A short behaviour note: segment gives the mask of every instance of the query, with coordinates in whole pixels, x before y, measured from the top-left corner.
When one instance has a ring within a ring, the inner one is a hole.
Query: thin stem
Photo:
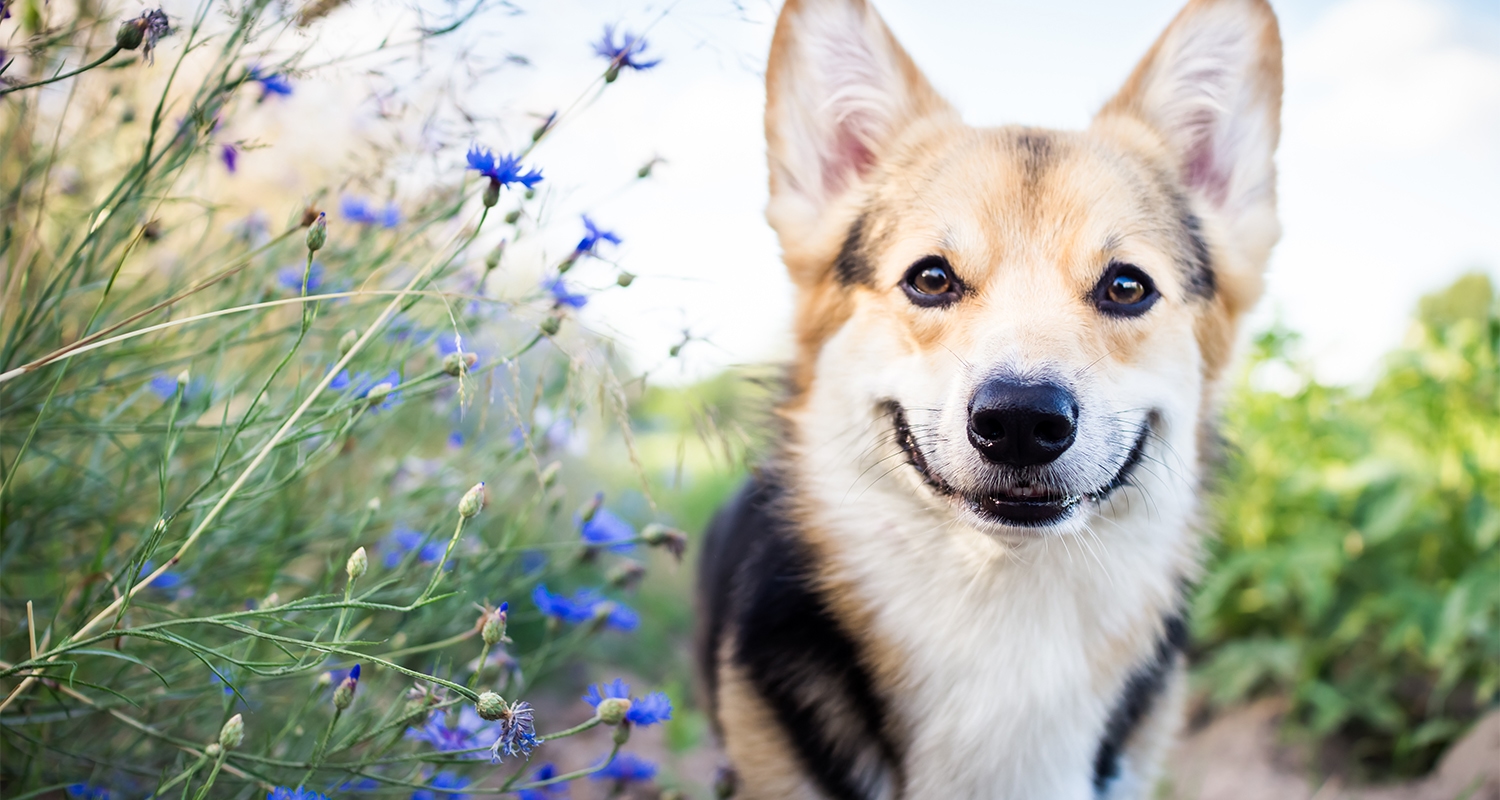
[[[333,731],[344,710],[336,708],[333,716],[330,720],[329,724],[322,735],[306,772],[298,783],[299,787],[305,785],[307,781],[320,766],[326,750],[327,745]]]
[[[121,46],[115,45],[99,58],[70,72],[64,73],[32,83],[0,89],[0,97],[18,91],[38,87],[63,80],[99,66],[121,52]]]
[[[219,755],[215,760],[210,772],[204,784],[195,796],[195,800],[205,800],[221,769],[227,756],[227,751],[221,750]]]
[[[428,584],[416,602],[420,603],[426,600],[436,588],[442,576],[449,557],[461,536],[466,518],[460,513],[455,530],[446,548],[442,558],[435,565],[433,574]]]

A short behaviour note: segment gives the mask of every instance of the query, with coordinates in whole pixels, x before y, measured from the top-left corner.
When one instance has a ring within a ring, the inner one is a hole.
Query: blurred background
[[[266,628],[299,638],[282,660],[222,626],[184,641],[136,640],[71,656],[97,693],[127,698],[162,735],[139,735],[104,699],[31,689],[0,713],[0,774],[8,796],[143,796],[180,775],[185,789],[205,781],[181,741],[204,741],[236,710],[248,715],[249,739],[211,795],[248,797],[320,770],[307,787],[417,797],[457,774],[474,794],[499,792],[511,768],[437,756],[401,731],[387,749],[352,733],[340,756],[313,754],[327,715],[316,681],[370,652],[426,676],[525,694],[552,731],[589,718],[577,698],[589,683],[621,676],[672,698],[672,720],[638,730],[630,746],[652,772],[573,781],[573,797],[709,795],[717,754],[691,685],[692,571],[698,532],[762,454],[791,312],[791,289],[764,218],[763,69],[778,3],[734,0],[663,3],[508,0],[165,3],[177,31],[157,44],[156,65],[117,61],[75,79],[1,97],[6,371],[34,361],[244,259],[243,273],[171,306],[172,318],[323,292],[393,291],[415,276],[433,294],[406,306],[347,365],[352,380],[317,401],[292,450],[265,438],[345,353],[344,331],[366,332],[389,296],[326,300],[314,325],[284,307],[170,330],[38,369],[1,384],[0,655],[11,666],[77,628],[187,542],[196,549],[117,626],[206,617],[267,600],[339,598],[349,549],[366,544],[380,579],[369,602],[411,603],[451,531],[453,502],[477,479],[489,482],[489,506],[454,553],[460,596],[411,611],[371,610],[337,653],[310,606],[264,618]],[[1194,718],[1163,797],[1500,797],[1500,329],[1500,4],[1473,0],[1317,0],[1276,4],[1287,54],[1279,201],[1284,229],[1223,415],[1228,450],[1211,509],[1211,566],[1193,601]],[[883,0],[876,6],[935,85],[975,124],[1084,127],[1179,8],[1178,2]],[[12,86],[97,56],[138,4],[7,2],[0,42]],[[508,185],[486,219],[466,151],[473,145],[521,155],[546,177],[532,192]],[[531,599],[536,587],[599,589],[639,617],[626,631],[605,612],[581,625]],[[644,36],[656,65],[605,82],[596,45],[607,25]],[[479,656],[472,606],[510,600],[514,642],[493,672]],[[564,769],[589,769],[611,745],[601,728],[538,751]],[[304,281],[303,208],[327,211],[331,243],[317,254],[321,288]],[[383,668],[359,691],[394,715],[414,677]],[[607,547],[588,539],[595,494],[628,533]],[[277,453],[240,497],[223,474],[259,451]],[[688,537],[683,564],[643,538],[652,523]],[[136,177],[134,148],[160,139],[169,157]],[[583,216],[621,240],[582,252]],[[399,403],[368,405],[370,387],[389,373]],[[474,374],[447,381],[451,353],[475,352]],[[109,735],[73,740],[110,706]],[[375,761],[410,751],[409,771]],[[201,522],[227,491],[225,517]]]

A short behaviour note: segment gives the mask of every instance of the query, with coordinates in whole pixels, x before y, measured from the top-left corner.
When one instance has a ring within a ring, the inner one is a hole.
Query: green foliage
[[[1224,427],[1230,442],[1215,509],[1222,537],[1193,609],[1196,640],[1205,651],[1198,675],[1214,702],[1222,705],[1273,689],[1293,699],[1292,724],[1307,735],[1344,739],[1372,774],[1421,772],[1496,697],[1500,684],[1500,371],[1495,360],[1500,339],[1500,310],[1488,278],[1474,274],[1424,301],[1406,345],[1389,356],[1380,378],[1366,391],[1321,385],[1289,352],[1296,339],[1280,330],[1259,337],[1246,380],[1229,403]],[[1255,388],[1258,382],[1296,386],[1285,392]]]

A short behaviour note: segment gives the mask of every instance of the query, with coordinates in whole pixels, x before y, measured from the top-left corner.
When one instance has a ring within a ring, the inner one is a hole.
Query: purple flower
[[[303,265],[289,265],[277,271],[277,283],[284,288],[294,292],[301,292],[305,270],[307,281],[307,291],[311,293],[316,292],[322,285],[324,269],[320,262],[314,261],[310,267]]]
[[[541,170],[526,171],[520,162],[520,156],[508,154],[498,156],[487,148],[481,148],[476,144],[471,146],[466,156],[468,168],[477,171],[483,176],[502,187],[517,183],[528,189],[532,188],[543,179]]]
[[[499,760],[506,756],[518,756],[525,757],[542,742],[535,736],[534,719],[534,711],[528,702],[518,701],[508,707],[499,722],[500,734],[491,748],[492,760]]]
[[[629,694],[629,686],[618,678],[610,683],[591,685],[588,692],[582,699],[592,707],[596,708],[604,699],[630,699],[632,706],[626,716],[627,720],[637,725],[648,726],[671,719],[672,707],[669,697],[660,692],[653,692],[642,698],[631,698]]]
[[[619,783],[642,782],[648,781],[655,777],[658,767],[653,763],[627,752],[617,754],[611,763],[592,775],[590,779],[598,781],[613,780]]]
[[[557,306],[566,306],[577,309],[583,307],[588,301],[588,295],[572,293],[561,276],[556,276],[543,281],[543,287],[550,292]]]
[[[465,706],[459,713],[457,720],[450,726],[447,721],[447,713],[436,710],[423,726],[407,729],[406,738],[431,744],[437,751],[452,753],[456,751],[479,751],[489,747],[492,738],[498,735],[497,726],[484,721],[472,707]],[[479,752],[461,754],[466,758],[480,758]]]
[[[348,219],[358,224],[367,225],[380,225],[386,228],[393,228],[401,222],[400,210],[392,203],[378,209],[367,199],[351,195],[345,195],[341,200],[341,212]]]
[[[622,244],[622,238],[614,232],[600,229],[586,214],[581,216],[586,230],[584,235],[576,247],[572,257],[576,258],[586,255],[592,255],[598,258],[597,249],[601,242],[606,242],[616,245]]]
[[[606,74],[606,81],[613,81],[623,67],[638,70],[647,70],[659,64],[662,59],[639,60],[648,45],[646,38],[627,32],[621,32],[621,41],[615,44],[616,29],[614,25],[605,25],[602,39],[594,44],[594,51],[598,56],[608,59],[610,64]]]
[[[273,788],[266,796],[267,800],[330,800],[327,796],[314,790],[299,786],[294,788],[277,786]]]
[[[396,567],[407,554],[415,550],[418,552],[418,562],[425,564],[435,563],[442,557],[446,548],[444,543],[433,541],[426,541],[427,537],[419,531],[398,524],[384,543],[391,548],[385,555],[384,565],[388,568]]]
[[[568,793],[567,783],[551,784],[534,789],[521,789],[517,791],[518,800],[566,800]],[[550,780],[557,777],[558,773],[554,764],[547,763],[540,766],[530,777],[530,782],[538,782]]]
[[[429,782],[430,789],[420,789],[413,792],[410,800],[467,800],[469,794],[456,791],[469,786],[469,779],[451,772],[443,771],[433,776]]]
[[[228,172],[232,174],[237,171],[238,150],[235,145],[230,144],[223,146],[221,153],[222,160]]]
[[[291,84],[285,76],[278,74],[264,74],[258,66],[251,66],[248,71],[246,80],[260,84],[262,92],[258,102],[262,102],[270,96],[290,96],[293,91]]]
[[[637,533],[633,526],[606,509],[600,508],[589,521],[583,523],[581,529],[581,537],[585,544],[591,547],[606,548],[614,552],[630,552],[636,547],[631,540],[636,539]]]

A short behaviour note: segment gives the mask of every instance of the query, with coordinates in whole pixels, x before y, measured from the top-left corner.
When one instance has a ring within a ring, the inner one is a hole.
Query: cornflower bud
[[[350,580],[356,580],[365,574],[368,568],[368,557],[365,548],[362,546],[356,549],[347,560],[346,565],[346,571]]]
[[[371,405],[378,405],[385,400],[387,396],[391,393],[394,387],[389,381],[383,381],[371,388],[366,395],[366,401]]]
[[[467,519],[476,516],[485,505],[485,484],[481,481],[469,489],[462,497],[458,505],[458,512],[462,518]]]
[[[222,726],[218,739],[218,744],[226,749],[232,749],[237,747],[242,743],[244,736],[244,723],[241,714],[236,713]]]
[[[332,676],[331,672],[325,672],[320,674],[317,680],[317,685],[321,687],[326,687],[332,685]]]
[[[486,272],[491,271],[498,267],[500,263],[504,253],[506,245],[506,240],[502,240],[497,246],[486,255],[484,262]]]
[[[615,727],[612,737],[612,741],[618,746],[622,746],[628,742],[630,735],[632,726],[628,724],[620,724]]]
[[[443,370],[446,374],[456,377],[466,373],[478,360],[477,354],[456,352],[446,355],[443,364]]]
[[[613,725],[620,725],[625,719],[632,706],[632,702],[625,698],[605,698],[599,702],[596,708],[597,715],[604,724]]]
[[[373,513],[379,512],[381,508],[381,501],[379,497],[372,497],[367,504],[367,508]]]
[[[224,748],[217,742],[210,742],[204,749],[205,756],[211,759],[217,759],[223,754]]]
[[[524,197],[527,201],[535,198],[536,192],[534,188],[527,188],[524,193]]]
[[[176,382],[179,390],[184,389],[189,384],[190,378],[190,371],[185,369],[176,376]]]
[[[508,212],[504,218],[504,222],[507,224],[515,224],[519,219],[522,213],[520,209],[515,209],[514,211]]]
[[[559,332],[561,325],[561,319],[556,316],[550,316],[543,320],[539,327],[542,333],[549,336],[555,335]]]
[[[603,492],[598,492],[581,506],[578,513],[581,522],[585,524],[592,521],[601,506],[604,499]]]
[[[492,612],[486,612],[481,629],[481,638],[488,647],[503,641],[507,641],[506,632],[508,617],[508,602],[502,602],[501,606]]]
[[[502,697],[494,692],[485,692],[480,694],[476,702],[476,709],[480,717],[485,720],[492,721],[500,719],[506,714],[507,707]]]
[[[539,480],[544,488],[550,488],[556,480],[562,466],[561,461],[555,461],[550,463],[542,469]]]
[[[485,208],[493,208],[498,202],[501,186],[500,182],[492,178],[482,194],[482,203]]]
[[[625,560],[610,570],[607,579],[610,585],[620,588],[631,588],[640,583],[645,574],[645,567],[637,561]]]
[[[336,709],[341,710],[347,709],[352,703],[360,675],[360,665],[356,664],[350,671],[349,675],[343,680],[335,690],[333,698],[333,703]]]
[[[116,43],[121,50],[132,51],[138,49],[144,41],[145,35],[145,25],[142,19],[132,19],[123,23],[117,32]]]
[[[327,234],[326,212],[319,212],[316,219],[309,228],[306,238],[306,243],[309,251],[315,252],[323,247],[326,242]]]
[[[662,547],[672,554],[677,561],[681,561],[687,545],[687,538],[684,532],[654,523],[647,526],[642,532],[642,540],[649,545]]]
[[[358,340],[360,334],[355,330],[350,330],[345,332],[338,342],[339,351],[341,357],[348,354]]]
[[[630,272],[622,271],[617,277],[617,285],[623,288],[628,287],[632,284],[636,276]]]

